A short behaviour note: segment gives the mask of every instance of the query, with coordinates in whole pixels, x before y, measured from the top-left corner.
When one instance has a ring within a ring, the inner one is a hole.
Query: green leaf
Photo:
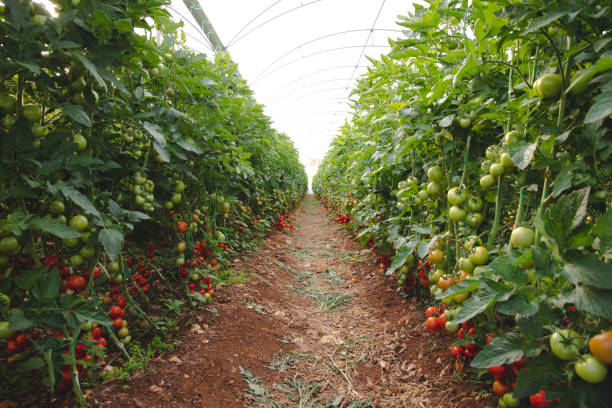
[[[520,141],[513,144],[508,147],[508,150],[513,163],[520,169],[523,170],[528,166],[532,159],[537,148],[537,141],[533,143],[529,143],[524,141]]]
[[[36,228],[52,234],[60,238],[79,238],[82,234],[69,226],[49,217],[37,217],[31,220],[32,225]]]
[[[87,197],[72,187],[67,185],[62,185],[60,188],[65,197],[70,199],[77,205],[87,212],[97,217],[100,217],[100,213],[98,211]]]
[[[98,237],[111,261],[114,261],[119,253],[123,244],[123,234],[119,230],[111,228],[105,228],[99,232]]]
[[[519,327],[524,334],[530,339],[539,339],[543,335],[543,331],[542,324],[536,315],[531,315],[527,316],[520,314],[516,316],[516,321]]]
[[[56,297],[59,293],[61,279],[58,267],[54,267],[47,275],[46,279],[41,283],[41,294],[43,298],[48,299],[52,299]]]
[[[555,381],[555,377],[559,378],[563,372],[562,368],[559,363],[561,361],[549,353],[548,355],[540,356],[530,361],[526,362],[526,368],[521,369],[517,378],[517,382],[513,392],[514,398],[524,398],[536,393],[543,389],[548,389],[551,382]]]
[[[542,17],[538,19],[531,23],[523,33],[523,34],[527,34],[531,32],[535,31],[555,21],[568,13],[565,9],[557,11],[547,13]]]
[[[566,190],[571,187],[572,183],[572,174],[569,167],[566,166],[561,169],[559,173],[555,179],[553,189],[553,197],[557,197]]]
[[[478,289],[479,285],[479,281],[472,279],[465,279],[457,284],[453,285],[445,291],[440,295],[435,298],[438,299],[449,299],[459,294],[468,293],[472,292]]]
[[[510,332],[501,335],[492,339],[489,344],[484,346],[484,347],[476,356],[470,366],[477,368],[486,368],[511,363],[520,360],[524,354],[523,349],[524,341],[519,333]]]
[[[392,274],[394,271],[403,265],[408,257],[414,250],[418,243],[418,237],[414,236],[409,241],[399,248],[397,252],[394,256],[391,264],[385,274],[388,275]]]
[[[41,73],[40,66],[35,63],[28,62],[15,60],[16,64],[21,66],[38,75]]]
[[[530,302],[524,294],[518,294],[511,296],[506,302],[500,302],[496,304],[496,310],[500,313],[512,316],[520,312],[523,316],[529,316],[534,314],[538,312],[539,306],[538,302]]]
[[[610,207],[604,214],[598,217],[592,229],[593,234],[599,238],[600,242],[599,244],[601,248],[608,248],[612,247],[612,210]]]
[[[612,91],[608,90],[606,91],[604,90],[598,95],[594,98],[595,103],[591,106],[585,117],[584,122],[586,124],[596,122],[604,119],[611,115],[612,115]]]
[[[34,326],[34,322],[32,320],[26,319],[24,315],[22,310],[18,309],[9,313],[8,321],[9,323],[9,329],[12,331],[25,330],[29,329]]]
[[[45,363],[43,359],[39,357],[35,356],[33,356],[18,365],[16,371],[20,373],[25,373],[30,371],[37,370],[45,366]]]
[[[529,275],[523,268],[513,265],[514,259],[511,259],[508,255],[498,257],[494,260],[489,265],[494,272],[505,280],[516,285],[523,285],[529,281]]]
[[[94,77],[100,85],[108,93],[108,89],[104,80],[100,74],[99,75],[98,68],[91,61],[84,56],[77,52],[74,52],[70,54],[77,58],[83,65]]]
[[[440,119],[439,125],[440,127],[445,128],[451,126],[455,117],[455,114],[450,114],[442,119],[441,121]]]
[[[586,284],[601,289],[612,289],[612,265],[599,260],[595,254],[589,253],[580,253],[566,260],[563,270],[568,280],[574,284]]]
[[[463,303],[461,309],[452,321],[457,324],[461,323],[470,319],[483,312],[492,305],[495,301],[497,293],[496,291],[488,286],[481,283],[479,290]]]
[[[91,128],[92,124],[91,120],[85,112],[81,106],[72,104],[67,102],[61,105],[61,110],[64,115],[69,117],[75,121],[84,125]]]
[[[200,147],[195,144],[193,144],[188,141],[184,139],[178,139],[174,141],[177,144],[182,148],[187,151],[189,151],[193,152],[197,154],[201,154],[204,152],[203,151]]]
[[[593,315],[603,317],[609,320],[612,320],[612,291],[608,290],[602,290],[584,286],[577,286],[570,295],[563,299],[565,303],[573,303],[578,310],[592,313]]]
[[[31,289],[34,285],[44,277],[46,272],[48,268],[44,266],[28,270],[19,275],[15,279],[15,284],[22,289],[27,290]]]
[[[590,190],[590,186],[575,191],[560,198],[558,202],[548,208],[545,212],[541,222],[535,223],[539,230],[556,241],[559,246],[565,247],[567,239],[571,232],[583,222],[586,216],[586,213]]]

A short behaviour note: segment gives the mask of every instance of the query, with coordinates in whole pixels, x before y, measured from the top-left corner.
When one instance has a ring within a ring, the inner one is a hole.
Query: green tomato
[[[27,104],[23,106],[22,111],[24,117],[30,122],[38,122],[41,120],[42,116],[42,108],[40,105],[36,104]]]
[[[16,122],[17,121],[17,117],[13,115],[8,115],[6,116],[0,120],[0,124],[3,128],[8,129],[6,130],[11,129]]]
[[[473,228],[477,228],[481,224],[483,220],[483,216],[479,213],[472,213],[468,215],[466,219],[466,223],[469,227]]]
[[[495,182],[495,178],[491,175],[490,174],[483,176],[480,180],[480,184],[482,188],[487,189],[493,186]]]
[[[427,186],[427,193],[429,197],[435,197],[439,194],[441,189],[440,184],[434,181],[431,181]]]
[[[429,197],[427,190],[423,189],[418,192],[418,198],[422,201],[426,201]]]
[[[466,271],[464,272],[470,273],[474,270],[474,266],[470,260],[471,259],[463,257],[461,258],[460,258],[458,263],[461,270]]]
[[[448,200],[452,205],[457,206],[462,204],[467,198],[467,194],[466,190],[458,187],[454,187],[449,190],[448,189],[447,196]]]
[[[558,74],[546,74],[537,79],[534,84],[534,90],[537,95],[541,98],[551,98],[559,96],[561,92],[563,85],[562,77]]]
[[[553,354],[560,359],[567,361],[574,360],[578,358],[580,354],[580,350],[584,347],[586,343],[585,338],[573,330],[569,329],[561,329],[551,335],[549,342]]]
[[[471,125],[471,120],[468,118],[461,118],[460,120],[459,118],[459,123],[460,127],[465,128],[469,128]]]
[[[482,246],[478,246],[474,248],[473,248],[469,255],[469,259],[472,263],[474,265],[478,266],[486,264],[488,260],[488,251],[486,247]]]
[[[534,241],[535,236],[534,231],[528,228],[524,227],[517,227],[512,231],[510,239],[510,243],[517,248],[522,249],[526,248],[532,245]]]
[[[49,208],[49,212],[52,214],[56,215],[63,214],[65,210],[65,206],[63,201],[61,200],[56,200],[51,203],[51,204]]]
[[[445,324],[445,329],[450,332],[456,332],[458,329],[458,324],[454,323],[451,321],[447,321]]]
[[[585,354],[575,363],[574,367],[576,372],[580,378],[589,383],[599,383],[605,380],[607,376],[608,372],[607,366],[598,360],[590,354]]]
[[[495,156],[496,152],[496,150],[495,146],[488,146],[485,152],[485,157],[489,160],[493,160]]]
[[[177,204],[181,202],[182,200],[182,196],[180,193],[176,193],[172,195],[170,201],[175,204]]]
[[[441,181],[443,176],[443,174],[442,169],[438,166],[433,166],[427,171],[427,175],[430,181],[437,182]]]
[[[73,139],[73,143],[77,144],[77,151],[81,152],[85,150],[87,146],[87,140],[83,135],[79,134],[76,134]]]
[[[449,217],[453,222],[457,222],[465,218],[466,214],[465,210],[457,206],[452,206],[449,210]]]
[[[84,260],[82,256],[77,254],[70,256],[70,262],[73,266],[77,267],[82,265],[84,262]]]
[[[0,321],[0,339],[5,339],[11,336],[14,332],[9,329],[9,325],[8,321]]]
[[[506,168],[510,169],[514,167],[514,163],[511,158],[510,154],[506,152],[504,152],[500,157],[500,162],[503,167]]]
[[[0,109],[4,113],[8,115],[12,115],[16,113],[17,100],[14,95],[6,94],[8,95],[4,95],[0,96]]]
[[[79,253],[80,253],[81,256],[86,259],[90,258],[94,256],[96,252],[96,249],[94,248],[82,247]]]
[[[120,264],[116,261],[114,261],[108,264],[108,270],[112,273],[118,273],[120,270]]]
[[[490,175],[494,177],[497,177],[503,174],[504,170],[504,168],[502,164],[500,163],[494,163],[490,166],[489,171]]]
[[[503,142],[504,146],[508,146],[517,142],[521,137],[520,138],[520,133],[517,131],[509,131],[504,135]]]
[[[168,201],[164,203],[164,207],[168,210],[172,209],[174,205],[172,201]]]
[[[175,193],[181,193],[185,190],[186,186],[183,182],[184,181],[179,180],[176,184],[174,188]]]
[[[145,198],[141,195],[136,195],[134,198],[134,200],[135,204],[139,206],[143,206],[146,202]]]
[[[80,232],[84,231],[87,227],[88,225],[88,221],[86,217],[82,215],[76,215],[71,218],[69,225],[74,229]]]
[[[512,391],[508,393],[504,394],[502,398],[507,407],[511,408],[515,408],[520,406],[520,399],[514,397]]]
[[[47,130],[37,123],[35,123],[31,125],[31,131],[34,138],[38,139],[45,135]],[[41,142],[39,141],[34,141],[39,143]]]
[[[21,246],[17,239],[13,236],[7,236],[0,239],[0,253],[7,254],[11,254],[19,252],[21,248]]]
[[[481,210],[483,205],[483,200],[479,197],[470,197],[468,200],[467,206],[469,210],[474,211],[476,212]]]
[[[68,248],[72,248],[77,246],[79,242],[79,238],[66,238],[62,239],[62,245]]]

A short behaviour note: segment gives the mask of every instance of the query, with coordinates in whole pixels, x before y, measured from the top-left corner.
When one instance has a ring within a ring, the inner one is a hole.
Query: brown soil
[[[89,394],[89,400],[97,407],[186,407],[226,408],[239,407],[427,407],[468,408],[496,406],[496,399],[485,391],[482,384],[458,381],[459,377],[472,378],[461,360],[453,360],[448,350],[453,335],[427,332],[424,326],[424,306],[413,299],[403,299],[397,292],[392,278],[381,277],[371,254],[349,239],[345,231],[331,221],[321,206],[309,195],[298,210],[294,222],[296,230],[272,232],[263,246],[243,260],[236,260],[233,268],[255,279],[218,290],[220,303],[213,303],[219,314],[210,325],[205,324],[211,317],[203,314],[195,330],[188,327],[177,335],[179,340],[175,352],[163,354],[149,364],[156,371],[134,376],[127,384],[114,380],[101,385]]]

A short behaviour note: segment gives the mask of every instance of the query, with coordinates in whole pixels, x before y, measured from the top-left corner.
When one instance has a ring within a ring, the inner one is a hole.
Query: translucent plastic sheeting
[[[370,64],[366,56],[377,58],[390,50],[388,39],[401,37],[401,28],[396,23],[398,15],[404,15],[413,8],[410,1],[394,0],[200,0],[200,4],[232,58],[239,66],[240,73],[248,82],[258,102],[265,105],[265,112],[273,121],[274,127],[292,137],[310,176],[314,173],[338,129],[349,116],[350,106],[349,95],[357,80]],[[205,38],[182,0],[172,0],[171,12],[178,18],[185,20],[185,30],[189,47],[211,55],[211,45]]]

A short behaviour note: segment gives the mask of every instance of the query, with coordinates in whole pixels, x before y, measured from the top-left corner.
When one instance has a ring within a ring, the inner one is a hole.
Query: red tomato
[[[537,408],[548,405],[550,405],[555,402],[559,400],[559,398],[555,399],[556,400],[550,401],[546,400],[545,394],[545,390],[540,390],[540,392],[536,394],[530,395],[529,399],[532,406],[532,407]]]
[[[434,331],[436,331],[440,328],[439,321],[437,317],[428,317],[426,321],[426,326],[429,330]]]
[[[452,346],[450,349],[451,353],[453,357],[457,357],[463,354],[463,348],[458,346]]]
[[[80,291],[84,289],[86,284],[86,281],[84,277],[80,275],[76,274],[71,276],[70,277],[67,282],[67,284],[68,288],[74,291]]]
[[[488,371],[492,374],[495,379],[502,379],[506,376],[507,372],[506,373],[506,368],[503,364],[499,366],[493,366],[488,368]]]
[[[100,339],[100,338],[102,334],[102,329],[99,327],[94,327],[91,331],[92,335],[94,339]]]
[[[115,319],[119,317],[121,317],[122,309],[118,306],[112,306],[110,309],[108,314],[111,319]]]
[[[122,329],[123,321],[120,317],[119,317],[113,321],[112,326],[114,328],[117,330],[119,330],[121,327]]]
[[[431,316],[435,315],[439,314],[439,308],[435,306],[430,306],[426,311],[426,318],[433,317]]]
[[[188,225],[187,223],[183,221],[179,221],[178,223],[177,221],[177,230],[182,233],[187,231],[188,229]]]
[[[493,391],[496,395],[501,397],[502,396],[508,391],[508,386],[506,385],[498,379],[493,384]]]

